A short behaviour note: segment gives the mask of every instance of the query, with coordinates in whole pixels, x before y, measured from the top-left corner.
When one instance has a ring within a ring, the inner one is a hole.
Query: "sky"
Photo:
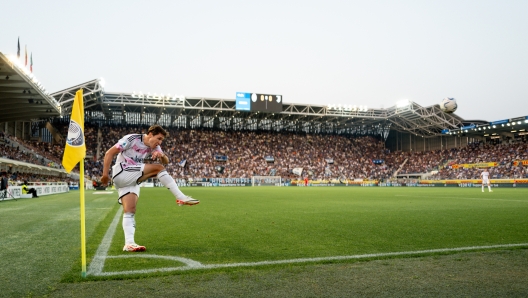
[[[18,37],[23,57],[25,46],[33,57],[34,74],[47,90],[52,93],[99,78],[105,78],[105,92],[138,92],[229,99],[235,99],[236,92],[250,92],[282,95],[284,103],[323,105],[335,104],[364,105],[376,109],[393,107],[399,100],[408,99],[425,107],[439,103],[444,97],[455,97],[458,104],[457,115],[467,120],[484,120],[491,121],[528,115],[528,1],[520,0],[429,1],[415,0],[386,1],[284,0],[251,1],[175,0],[97,0],[87,1],[61,0],[39,1],[18,0],[2,6],[3,27],[0,31],[0,50],[4,55],[16,54]]]

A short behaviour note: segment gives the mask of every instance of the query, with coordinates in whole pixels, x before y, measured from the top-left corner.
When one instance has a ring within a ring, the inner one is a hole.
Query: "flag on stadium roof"
[[[19,38],[18,36],[18,40],[17,53],[17,57],[19,60],[20,56],[20,43]]]
[[[25,45],[25,62],[24,66],[28,67],[27,66],[28,62],[27,49],[27,45]]]
[[[30,70],[32,74],[33,71],[33,63],[32,54],[31,52],[30,59]]]

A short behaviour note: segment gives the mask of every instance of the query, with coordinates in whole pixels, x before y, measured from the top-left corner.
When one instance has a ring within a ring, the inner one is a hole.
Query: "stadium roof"
[[[0,53],[0,122],[19,121],[27,121],[31,119],[40,119],[60,116],[60,104],[51,96],[26,67],[20,64],[17,58],[9,58]]]
[[[183,117],[190,123],[199,123],[193,127],[199,126],[229,128],[235,124],[239,127],[250,126],[264,129],[317,132],[373,133],[387,137],[389,131],[405,132],[425,137],[431,137],[448,134],[487,135],[512,134],[518,131],[524,134],[528,128],[528,118],[524,116],[500,121],[494,127],[490,122],[479,120],[465,120],[454,114],[448,114],[441,111],[438,105],[423,107],[412,101],[402,103],[386,109],[361,109],[350,106],[333,106],[283,103],[282,113],[249,112],[236,110],[236,99],[227,99],[124,93],[105,92],[103,79],[97,79],[50,94],[45,89],[25,67],[19,64],[17,59],[9,59],[0,52],[0,123],[12,121],[39,121],[46,120],[59,116],[69,117],[76,90],[83,88],[84,92],[85,113],[90,114],[99,114],[105,119],[127,123],[127,114],[145,115],[145,123],[157,122],[162,118],[171,123]]]
[[[236,111],[236,99],[229,99],[207,98],[126,93],[118,93],[104,92],[102,80],[94,80],[51,94],[61,104],[63,116],[69,115],[75,93],[79,88],[84,88],[85,112],[96,111],[101,113],[105,119],[112,119],[125,121],[127,113],[147,114],[154,115],[157,121],[163,117],[170,117],[170,122],[182,116],[194,119],[200,118],[204,121],[210,121],[218,124],[245,123],[252,123],[256,121],[272,129],[285,129],[315,127],[320,131],[363,131],[376,131],[386,135],[391,130],[407,132],[426,137],[441,135],[444,129],[455,129],[464,126],[464,120],[455,114],[448,114],[441,111],[438,105],[423,107],[414,102],[409,102],[385,109],[369,109],[365,110],[350,106],[346,107],[283,103],[283,110],[279,113],[271,113]]]

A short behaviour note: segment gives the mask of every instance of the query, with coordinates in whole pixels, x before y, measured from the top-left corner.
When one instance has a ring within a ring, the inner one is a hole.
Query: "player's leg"
[[[140,251],[144,251],[147,249],[143,246],[137,245],[134,238],[135,234],[136,225],[135,218],[136,208],[138,200],[138,194],[134,193],[135,189],[139,190],[139,186],[133,186],[135,187],[121,188],[119,190],[121,195],[120,200],[123,206],[123,211],[124,211],[122,224],[125,238],[125,245],[122,251],[130,251],[135,252]],[[123,193],[127,193],[123,195]]]
[[[123,205],[123,211],[124,211],[122,224],[125,237],[125,245],[123,249],[125,251],[146,251],[145,247],[136,244],[134,239],[135,231],[135,217],[136,207],[140,191],[139,185],[137,183],[143,172],[143,165],[125,166],[127,165],[116,165],[113,169],[114,173],[113,178],[114,185],[118,188],[119,197],[118,202]]]
[[[123,216],[123,220],[122,224],[125,235],[125,244],[134,244],[135,242],[134,238],[135,230],[135,218],[134,218],[136,211],[136,207],[138,199],[137,195],[134,193],[129,193],[124,196],[120,198],[123,206],[124,215]]]
[[[481,185],[482,187],[482,192],[484,192],[484,184],[485,186],[484,180]]]
[[[199,203],[199,201],[183,194],[179,189],[175,181],[168,173],[162,165],[158,164],[146,164],[143,172],[143,176],[139,180],[139,182],[143,181],[151,177],[156,176],[163,185],[168,188],[175,197],[177,202],[179,206],[186,205],[195,205]]]
[[[488,181],[488,188],[489,192],[492,192],[491,188],[490,181]]]
[[[123,251],[144,251],[147,249],[143,246],[137,245],[134,239],[134,236],[136,232],[136,221],[134,217],[136,214],[136,207],[139,196],[139,185],[137,185],[137,180],[142,172],[135,169],[130,171],[126,171],[114,176],[114,183],[118,189],[119,197],[118,202],[123,205],[123,231],[125,234],[125,246],[123,247]]]

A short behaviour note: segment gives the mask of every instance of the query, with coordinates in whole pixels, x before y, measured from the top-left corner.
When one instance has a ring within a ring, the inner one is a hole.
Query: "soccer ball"
[[[452,113],[456,111],[457,109],[457,105],[456,100],[455,98],[451,98],[447,97],[443,99],[440,104],[440,109],[444,112],[448,113]]]

